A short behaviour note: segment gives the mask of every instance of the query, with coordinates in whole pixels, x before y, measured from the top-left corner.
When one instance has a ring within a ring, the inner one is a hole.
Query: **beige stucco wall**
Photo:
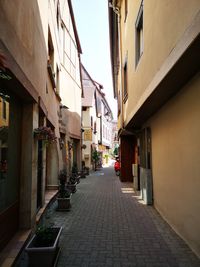
[[[1,1],[1,7],[2,15],[1,17],[3,21],[1,25],[8,30],[5,31],[1,30],[1,38],[8,48],[11,53],[26,75],[38,91],[42,90],[45,83],[44,81],[45,77],[43,77],[43,69],[44,65],[43,61],[47,58],[47,53],[43,36],[42,28],[40,24],[40,20],[37,3],[36,1],[30,1],[19,0],[15,1]],[[16,40],[13,42],[10,40]]]
[[[86,167],[92,168],[91,161],[91,147],[92,143],[95,144],[99,143],[98,142],[97,137],[93,132],[91,129],[91,116],[93,117],[93,121],[97,120],[96,119],[96,112],[95,105],[92,106],[94,107],[88,107],[86,111],[82,111],[82,123],[83,129],[87,130],[91,130],[91,140],[85,140],[85,136],[83,132],[82,138],[83,137],[82,143],[86,145],[86,148],[82,150],[82,158],[85,162]],[[95,104],[94,100],[93,98],[93,103]]]
[[[40,97],[45,106],[46,110],[49,110],[49,119],[56,128],[58,127],[57,120],[57,113],[52,111],[52,106],[58,106],[58,101],[52,87],[49,86],[48,94],[46,90],[46,80],[48,76],[47,71],[47,58],[48,36],[48,0],[39,1],[39,0],[30,1],[20,0],[12,1],[1,1],[0,18],[0,38],[7,48],[12,56],[15,60],[17,65],[19,65],[26,78],[31,84]],[[21,81],[26,88],[27,80]],[[13,65],[8,66],[12,72]],[[19,77],[19,73],[14,73],[18,79]],[[42,20],[40,16],[42,13]],[[47,74],[47,76],[43,74]]]
[[[53,19],[48,13],[49,0],[26,0],[6,1],[2,0],[0,6],[0,43],[2,43],[2,52],[5,56],[8,64],[7,66],[16,77],[20,81],[24,87],[24,91],[19,92],[23,99],[23,93],[25,94],[26,90],[31,93],[33,103],[22,103],[23,107],[22,135],[23,143],[21,155],[22,164],[20,178],[20,194],[24,196],[20,201],[20,228],[26,228],[31,227],[35,220],[37,196],[37,141],[33,137],[33,129],[38,127],[39,105],[34,102],[39,102],[47,118],[55,128],[56,137],[59,137],[58,111],[60,99],[56,95],[49,78],[47,70],[48,49],[48,24],[50,20],[55,22],[56,14]],[[53,164],[46,170],[46,149],[44,149],[43,165],[42,196],[42,200],[44,205],[44,196],[46,172],[48,175],[47,180],[47,184],[54,185],[58,183],[57,177],[58,169],[58,158],[59,142],[52,147],[52,154],[50,155],[53,160]],[[54,37],[55,57],[55,61],[59,63],[56,42]],[[18,91],[17,85],[14,89]],[[52,0],[51,3],[55,2]]]
[[[154,204],[161,214],[186,241],[197,254],[200,255],[200,196],[199,192],[200,184],[200,159],[199,155],[200,151],[200,139],[199,141],[200,125],[199,121],[200,115],[200,107],[199,103],[200,95],[200,75],[197,75],[194,79],[179,92],[179,94],[166,104],[151,120],[148,124],[151,126],[152,134],[152,161]]]
[[[124,65],[126,56],[128,57],[128,99],[123,110],[124,114],[125,126],[130,119],[129,115],[138,102],[141,100],[140,98],[145,91],[149,84],[173,49],[185,31],[189,26],[200,9],[200,0],[192,0],[188,2],[187,0],[176,0],[172,1],[168,0],[160,1],[156,0],[144,1],[144,22],[143,26],[144,30],[144,51],[136,68],[135,65],[135,24],[141,2],[140,0],[135,1],[128,1],[128,15],[126,21],[124,19],[124,1],[122,1],[121,12],[121,30],[122,52],[122,69]]]

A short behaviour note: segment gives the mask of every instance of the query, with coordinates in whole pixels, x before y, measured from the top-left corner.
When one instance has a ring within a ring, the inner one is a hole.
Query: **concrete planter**
[[[60,211],[69,211],[71,208],[71,196],[67,198],[63,198],[57,197],[57,201],[58,205],[57,210]]]
[[[49,246],[42,247],[38,247],[36,243],[36,235],[34,235],[27,245],[25,249],[26,253],[27,252],[29,259],[29,266],[32,267],[50,267],[54,266],[54,262],[56,261],[58,252],[59,252],[59,239],[61,234],[62,228],[63,227],[54,227],[50,228],[53,230],[53,237],[54,239],[51,245]]]

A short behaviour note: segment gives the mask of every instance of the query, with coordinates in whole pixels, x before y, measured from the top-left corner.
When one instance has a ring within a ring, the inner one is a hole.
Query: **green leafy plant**
[[[116,146],[113,151],[114,156],[119,154],[119,152],[118,152],[119,150],[120,149]]]
[[[36,236],[35,243],[37,247],[45,247],[52,246],[54,242],[55,238],[55,230],[53,228],[49,227],[41,226],[42,227],[38,227],[35,234]]]
[[[60,171],[58,179],[59,179],[59,189],[58,196],[61,198],[69,198],[71,194],[70,190],[66,188],[66,187],[67,171],[64,169]]]
[[[74,162],[72,168],[72,173],[78,173],[78,169],[77,164],[78,163]]]
[[[99,154],[97,150],[94,150],[92,154],[92,159],[95,161],[93,162],[97,162],[99,159]]]
[[[99,152],[95,149],[92,153],[92,157],[94,164],[94,168],[96,172],[97,166],[97,164],[100,158],[100,156]]]

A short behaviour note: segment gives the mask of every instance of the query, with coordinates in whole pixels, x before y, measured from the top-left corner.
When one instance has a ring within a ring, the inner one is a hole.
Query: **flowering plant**
[[[52,129],[50,127],[42,126],[41,127],[34,129],[34,133],[35,137],[39,140],[44,140],[48,142],[49,143],[56,142],[57,138],[54,133]]]

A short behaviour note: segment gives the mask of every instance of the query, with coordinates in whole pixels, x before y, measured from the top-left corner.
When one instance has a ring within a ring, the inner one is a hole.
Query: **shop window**
[[[8,153],[7,154],[8,148],[8,135],[9,125],[9,121],[7,117],[7,109],[9,109],[9,104],[7,100],[6,99],[6,95],[5,95],[1,93],[0,104],[1,102],[1,113],[2,113],[0,121],[0,180],[2,180],[6,179],[7,175],[7,161],[8,161],[7,157]]]
[[[18,197],[19,181],[20,151],[21,129],[21,102],[17,100],[16,96],[11,97],[7,89],[6,93],[0,89],[0,110],[1,114],[0,119],[0,213],[7,209],[10,206],[17,201]],[[7,190],[9,190],[9,194],[6,194]]]

